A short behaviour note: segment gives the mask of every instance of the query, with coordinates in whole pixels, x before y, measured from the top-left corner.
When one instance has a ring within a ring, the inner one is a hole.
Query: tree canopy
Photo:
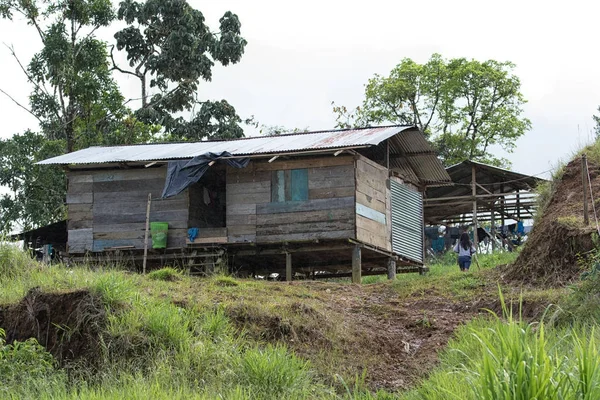
[[[31,84],[28,106],[16,102],[39,121],[39,132],[32,129],[0,142],[0,183],[11,191],[0,198],[0,231],[12,230],[17,220],[25,229],[64,219],[64,203],[66,192],[66,177],[59,167],[38,167],[33,164],[43,159],[94,145],[136,144],[157,140],[200,140],[204,138],[230,138],[243,136],[242,121],[231,104],[225,100],[199,101],[198,96],[200,81],[210,81],[215,63],[226,66],[240,61],[246,44],[238,17],[229,11],[221,18],[218,32],[211,32],[201,12],[193,8],[184,0],[148,0],[141,2],[125,0],[115,9],[110,0],[0,0],[0,18],[11,20],[16,16],[25,20],[38,35],[42,49],[27,63],[18,58],[16,49],[8,49]],[[140,81],[141,107],[132,110],[128,106],[134,99],[125,99],[113,76],[114,70],[136,76]],[[111,46],[95,36],[99,28],[109,29],[119,19],[128,25],[115,34],[115,44]],[[126,53],[129,67],[117,66],[114,57],[114,46]],[[181,112],[186,112],[192,116],[186,119]]]
[[[401,61],[387,77],[376,75],[366,83],[363,105],[353,110],[334,104],[334,112],[337,116],[338,127],[364,126],[389,123],[415,125],[422,130],[438,151],[445,164],[450,165],[469,159],[506,167],[510,165],[508,161],[493,154],[491,148],[496,145],[509,152],[513,151],[517,139],[530,129],[531,122],[522,115],[525,100],[520,91],[520,80],[512,72],[515,66],[509,62],[467,60],[463,58],[445,60],[438,54],[434,54],[427,63],[419,64],[408,58]]]

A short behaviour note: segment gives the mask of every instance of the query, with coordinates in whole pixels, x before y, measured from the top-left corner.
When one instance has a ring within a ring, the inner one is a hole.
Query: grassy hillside
[[[483,383],[481,359],[487,345],[497,348],[502,333],[492,335],[490,331],[506,329],[508,336],[524,330],[523,344],[534,343],[541,330],[517,319],[509,322],[481,316],[482,307],[502,312],[498,288],[502,273],[493,267],[513,261],[513,253],[480,256],[481,269],[465,274],[459,272],[452,257],[432,266],[429,276],[403,275],[393,282],[370,276],[362,287],[345,282],[266,282],[218,276],[206,279],[184,276],[168,268],[143,276],[108,267],[97,269],[83,267],[41,266],[10,245],[0,245],[0,324],[8,341],[0,345],[1,398],[182,399],[194,398],[259,399],[340,399],[435,398],[431,388],[441,388],[438,397],[456,388],[458,394]],[[527,321],[541,316],[548,304],[561,302],[568,289],[514,288],[500,285],[509,302],[521,300]],[[546,333],[547,347],[578,355],[578,341],[559,347],[552,347],[557,339]],[[587,326],[581,327],[579,338],[596,337]],[[572,370],[582,359],[574,358],[563,366]],[[486,368],[498,366],[488,359]],[[37,342],[25,339],[36,336]]]

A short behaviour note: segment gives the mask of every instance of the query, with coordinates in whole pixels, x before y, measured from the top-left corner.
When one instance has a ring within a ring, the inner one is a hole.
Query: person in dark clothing
[[[467,233],[462,233],[458,242],[454,248],[454,252],[458,253],[458,263],[461,271],[465,272],[469,270],[471,264],[472,256],[476,251]]]

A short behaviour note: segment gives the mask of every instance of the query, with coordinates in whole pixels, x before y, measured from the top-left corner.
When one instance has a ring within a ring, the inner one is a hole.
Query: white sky
[[[522,81],[522,92],[527,100],[526,115],[533,122],[533,129],[517,142],[517,151],[507,156],[516,171],[532,174],[546,171],[590,139],[593,122],[591,118],[600,102],[600,54],[597,50],[600,28],[597,22],[600,6],[596,2],[577,0],[562,2],[521,0],[489,1],[448,0],[394,1],[372,0],[363,2],[312,0],[297,2],[258,0],[203,1],[191,0],[191,4],[203,12],[209,25],[216,31],[219,17],[228,9],[239,15],[242,25],[242,33],[249,43],[241,62],[234,66],[213,69],[213,82],[202,85],[201,97],[208,99],[227,99],[243,118],[253,115],[263,124],[303,128],[308,127],[312,130],[332,128],[335,123],[331,102],[353,107],[361,103],[365,83],[374,73],[387,74],[402,58],[409,57],[423,63],[436,51],[446,58],[460,57],[511,61],[517,64],[516,73]],[[40,47],[32,29],[21,22],[0,21],[0,41],[13,46],[25,62]],[[0,46],[0,87],[25,104],[30,87],[6,48]],[[0,94],[1,138],[28,128],[37,129],[36,120]],[[135,81],[117,76],[126,97],[140,97]],[[113,28],[100,33],[111,44]]]

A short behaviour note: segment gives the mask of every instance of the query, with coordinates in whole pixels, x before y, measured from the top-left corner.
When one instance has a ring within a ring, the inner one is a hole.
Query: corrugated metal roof
[[[37,164],[90,164],[120,162],[153,161],[191,158],[209,152],[216,153],[226,151],[236,156],[243,156],[313,151],[318,150],[337,149],[376,145],[401,132],[414,128],[413,126],[390,126],[382,127],[324,131],[274,136],[256,137],[225,141],[210,141],[178,143],[134,145],[128,146],[93,147],[41,161]],[[411,138],[419,138],[414,144],[419,144],[418,149],[422,148],[422,142],[426,140],[416,131],[417,135],[411,134]],[[418,151],[405,143],[407,155]],[[427,151],[431,150],[427,143]]]

